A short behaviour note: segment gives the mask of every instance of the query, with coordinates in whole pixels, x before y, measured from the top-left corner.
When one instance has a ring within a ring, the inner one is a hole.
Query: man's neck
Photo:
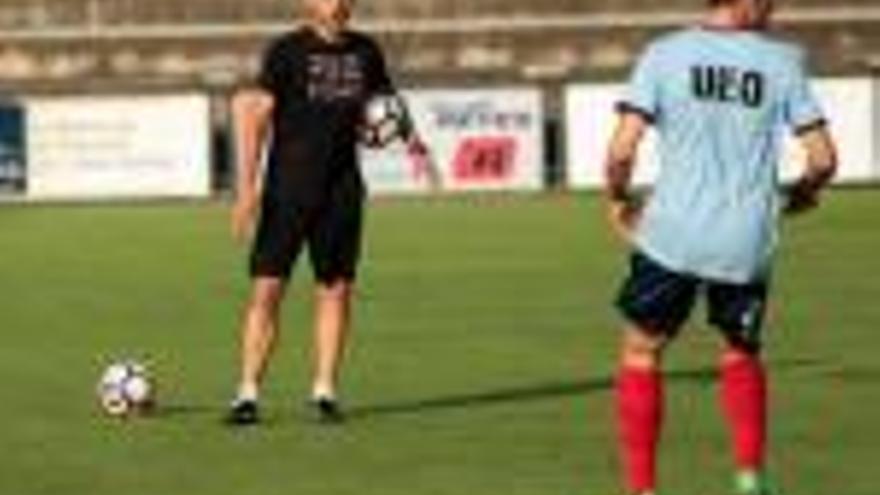
[[[730,8],[725,7],[715,9],[708,15],[703,23],[704,26],[711,29],[724,30],[740,30],[749,29],[749,27],[745,25],[735,11]]]
[[[315,35],[323,41],[329,43],[337,43],[341,39],[342,31],[336,28],[315,20],[308,20],[306,25]]]

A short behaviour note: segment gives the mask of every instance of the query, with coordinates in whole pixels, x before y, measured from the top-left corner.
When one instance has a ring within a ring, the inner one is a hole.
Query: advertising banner
[[[412,90],[404,95],[417,126],[430,150],[433,159],[442,174],[444,190],[453,191],[524,191],[537,190],[542,187],[542,164],[544,156],[543,129],[543,106],[540,92],[536,89],[506,89],[460,90]],[[403,146],[398,144],[383,150],[363,150],[364,175],[373,193],[416,192],[427,190],[423,165],[408,156]]]
[[[199,95],[177,95],[173,96],[135,96],[42,98],[30,100],[27,105],[28,179],[28,196],[37,199],[88,199],[154,197],[204,197],[210,193],[210,154],[209,103],[207,97]]]
[[[873,80],[865,78],[837,78],[818,80],[813,87],[830,123],[830,130],[838,145],[839,170],[836,181],[840,183],[857,183],[880,179],[875,172],[875,164],[877,141],[880,137],[874,113],[877,97]],[[786,144],[786,154],[783,162],[782,177],[789,180],[798,176],[804,165],[804,153],[802,148],[793,137],[789,135]]]
[[[600,187],[603,182],[603,168],[608,146],[616,123],[616,105],[624,91],[625,86],[621,84],[570,85],[566,90],[565,103],[567,175],[568,187],[576,189]],[[652,183],[656,176],[659,166],[656,150],[656,137],[652,129],[648,134],[639,151],[638,165],[634,179],[634,183],[641,185]]]
[[[0,102],[0,197],[17,197],[25,194],[27,183],[27,163],[25,125],[26,116],[25,109],[17,102]]]

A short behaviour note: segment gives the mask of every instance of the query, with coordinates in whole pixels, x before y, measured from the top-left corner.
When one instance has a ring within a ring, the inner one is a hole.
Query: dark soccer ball
[[[379,95],[369,100],[364,107],[361,129],[361,139],[366,146],[373,148],[385,147],[393,141],[402,138],[406,127],[406,110],[398,95]]]

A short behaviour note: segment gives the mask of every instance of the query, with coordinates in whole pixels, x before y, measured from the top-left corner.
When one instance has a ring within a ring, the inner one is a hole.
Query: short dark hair
[[[732,2],[732,0],[707,0],[708,5],[711,7],[717,7],[728,4]]]

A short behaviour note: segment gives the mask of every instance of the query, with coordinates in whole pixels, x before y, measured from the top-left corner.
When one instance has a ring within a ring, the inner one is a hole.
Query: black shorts
[[[353,281],[356,277],[361,244],[363,213],[363,199],[359,197],[333,199],[318,207],[305,207],[286,204],[270,200],[264,201],[250,257],[250,273],[252,277],[268,276],[286,279],[290,277],[294,265],[304,245],[308,245],[309,256],[316,281],[326,284],[342,281]]]
[[[637,251],[631,258],[630,273],[617,298],[617,307],[629,321],[648,331],[661,333],[671,338],[675,336],[688,318],[698,297],[705,293],[709,324],[719,329],[724,335],[730,344],[750,352],[758,352],[761,347],[761,335],[768,294],[768,282],[762,281],[746,284],[736,284],[714,281],[672,271]]]

